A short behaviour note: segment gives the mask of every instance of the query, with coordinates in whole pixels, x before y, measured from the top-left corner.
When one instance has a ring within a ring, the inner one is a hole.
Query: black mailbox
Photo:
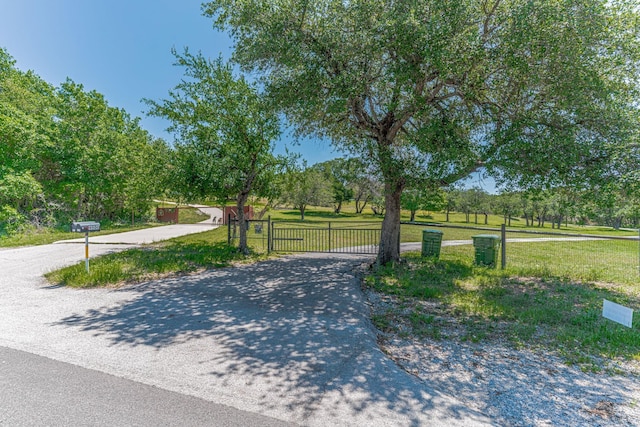
[[[72,222],[71,229],[72,232],[83,232],[96,231],[100,231],[100,223],[93,221],[81,221],[79,222]]]

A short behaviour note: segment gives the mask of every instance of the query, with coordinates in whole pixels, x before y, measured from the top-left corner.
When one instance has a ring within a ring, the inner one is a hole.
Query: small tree
[[[301,216],[301,220],[305,220],[305,212],[308,206],[330,206],[333,200],[333,195],[330,183],[324,179],[324,175],[316,168],[307,168],[303,166],[303,168],[290,170],[287,174],[287,180],[286,189],[284,194],[285,200],[294,206],[294,208],[299,210]]]
[[[338,158],[311,166],[320,171],[324,176],[325,180],[331,183],[333,196],[334,212],[338,215],[341,211],[344,203],[352,199],[354,193],[350,185],[353,180],[353,175],[350,169],[349,160]]]
[[[503,193],[495,197],[494,204],[496,212],[502,215],[504,220],[505,225],[511,226],[512,217],[516,215],[520,207],[520,203],[519,196],[514,193],[510,193],[506,192],[508,193]]]
[[[267,189],[274,172],[283,161],[273,155],[274,141],[280,134],[279,118],[268,102],[258,91],[257,86],[247,82],[243,76],[235,77],[231,65],[223,63],[221,57],[214,61],[207,60],[201,54],[193,55],[186,50],[182,56],[174,52],[178,65],[185,68],[186,79],[169,92],[170,98],[159,102],[145,100],[151,108],[149,114],[168,118],[172,123],[170,128],[180,139],[176,153],[183,192],[193,196],[212,196],[221,201],[225,201],[230,197],[235,198],[240,232],[239,251],[248,254],[244,208],[251,193],[259,195]]]
[[[410,212],[410,220],[412,223],[415,219],[415,215],[418,210],[436,211],[441,209],[444,205],[444,197],[441,191],[437,189],[423,188],[417,189],[404,190],[401,200],[401,204],[402,208]]]

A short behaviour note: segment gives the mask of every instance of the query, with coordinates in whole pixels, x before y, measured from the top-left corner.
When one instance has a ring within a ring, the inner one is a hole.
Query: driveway
[[[222,217],[222,211],[218,208],[201,205],[189,205],[198,209],[202,212],[209,215],[209,219],[200,222],[195,224],[177,224],[153,227],[134,231],[97,236],[89,235],[89,242],[97,244],[121,244],[138,245],[151,243],[191,234],[203,232],[209,229],[218,227],[218,223],[211,220]],[[84,234],[83,236],[75,239],[63,240],[55,243],[85,243]]]
[[[79,249],[78,245],[48,245],[42,247],[0,250],[0,346],[23,351],[250,412],[304,425],[488,425],[491,420],[400,369],[379,350],[355,268],[368,259],[362,257],[331,254],[284,257],[254,264],[208,271],[202,274],[147,283],[121,289],[78,290],[48,286],[41,277],[42,272],[70,261],[71,256],[61,253]],[[119,249],[118,245],[94,245],[92,251]]]

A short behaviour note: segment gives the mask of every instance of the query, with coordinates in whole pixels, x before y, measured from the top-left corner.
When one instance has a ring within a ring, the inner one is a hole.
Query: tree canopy
[[[0,212],[0,234],[19,230],[20,226],[68,224],[71,219],[115,220],[128,217],[132,214],[148,218],[152,196],[161,191],[153,171],[162,170],[163,154],[166,147],[163,141],[155,140],[139,126],[138,119],[131,117],[123,110],[109,106],[103,95],[95,91],[86,91],[82,85],[69,80],[56,87],[44,81],[32,71],[24,72],[16,68],[14,60],[7,51],[0,49]]]
[[[377,260],[382,263],[399,258],[400,197],[404,188],[418,180],[447,185],[483,166],[501,180],[526,184],[547,185],[598,179],[614,174],[610,162],[612,151],[636,130],[639,69],[638,2],[633,0],[458,0],[354,1],[332,0],[249,0],[245,1],[217,0],[204,4],[204,14],[213,18],[217,28],[229,30],[235,42],[234,58],[242,67],[262,74],[266,88],[299,131],[331,138],[336,144],[373,160],[383,177],[386,211]]]

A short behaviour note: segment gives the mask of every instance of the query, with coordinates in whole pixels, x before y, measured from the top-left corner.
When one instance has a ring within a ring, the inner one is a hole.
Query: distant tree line
[[[479,187],[467,188],[452,187],[444,188],[415,186],[404,190],[401,201],[401,208],[410,213],[410,221],[414,221],[419,212],[443,212],[447,222],[453,212],[465,214],[465,223],[487,224],[489,215],[502,216],[505,224],[511,226],[514,219],[528,227],[543,227],[550,224],[552,228],[560,228],[570,223],[580,225],[593,224],[616,228],[625,227],[639,228],[640,224],[640,193],[631,186],[609,186],[605,188],[573,189],[565,186],[547,190],[531,189],[516,191],[503,191],[498,194],[491,194]],[[353,203],[355,213],[362,214],[367,207],[375,215],[384,215],[383,183],[372,168],[360,159],[354,158],[346,159],[338,158],[307,167],[303,165],[283,173],[274,184],[273,196],[269,201],[268,206],[288,205],[300,210],[302,220],[307,206],[317,206],[332,207],[335,214],[341,213],[346,203]]]

